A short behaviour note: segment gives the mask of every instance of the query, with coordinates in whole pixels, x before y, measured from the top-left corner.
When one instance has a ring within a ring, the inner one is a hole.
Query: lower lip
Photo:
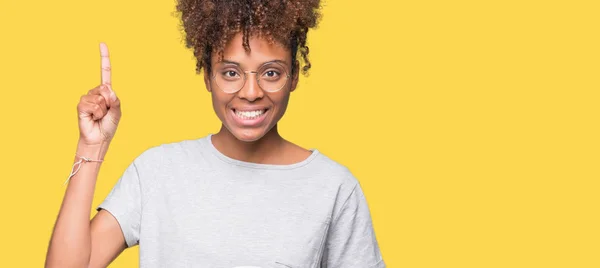
[[[230,109],[233,119],[238,125],[248,127],[257,126],[261,124],[264,120],[266,118],[266,114],[271,110],[269,109],[264,112],[259,116],[255,118],[249,119],[244,119],[237,116],[233,109]]]

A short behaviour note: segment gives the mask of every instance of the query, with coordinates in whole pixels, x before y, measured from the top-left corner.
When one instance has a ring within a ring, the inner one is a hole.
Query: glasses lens
[[[276,63],[267,63],[261,67],[258,71],[257,75],[259,75],[258,80],[260,85],[262,89],[266,91],[271,92],[277,91],[281,89],[286,85],[288,78],[287,72],[285,68],[282,64]]]
[[[227,93],[233,93],[237,91],[243,87],[244,81],[244,75],[243,71],[239,69],[239,67],[232,65],[220,65],[215,68],[214,79],[218,87],[222,90]]]

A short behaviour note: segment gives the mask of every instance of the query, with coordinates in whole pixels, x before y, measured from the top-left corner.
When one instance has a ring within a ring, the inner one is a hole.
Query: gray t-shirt
[[[99,208],[110,212],[119,222],[128,247],[140,245],[140,267],[205,267],[232,268],[236,267],[289,268],[325,267],[330,268],[386,268],[374,232],[369,208],[359,182],[347,168],[314,149],[308,159],[289,165],[274,165],[245,162],[228,157],[213,147],[210,134],[202,138],[159,145],[146,150],[131,163]]]

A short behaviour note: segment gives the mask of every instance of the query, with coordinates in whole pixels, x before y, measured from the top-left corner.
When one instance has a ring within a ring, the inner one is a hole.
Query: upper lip
[[[250,107],[233,107],[232,109],[236,111],[253,111],[264,110],[268,109],[268,107],[260,106],[252,106]]]

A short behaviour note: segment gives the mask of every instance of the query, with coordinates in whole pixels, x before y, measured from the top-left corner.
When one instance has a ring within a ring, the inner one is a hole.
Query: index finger
[[[111,85],[111,66],[109,57],[109,53],[107,45],[104,43],[100,43],[101,65],[101,80],[102,84],[106,84]]]

